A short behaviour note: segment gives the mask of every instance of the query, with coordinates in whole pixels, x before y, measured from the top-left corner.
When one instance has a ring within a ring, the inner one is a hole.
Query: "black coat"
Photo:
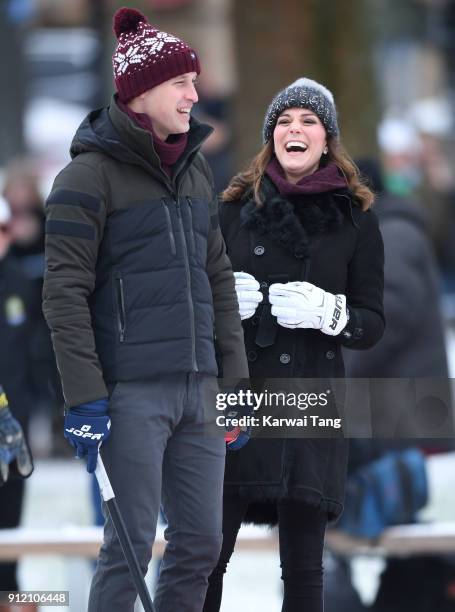
[[[260,283],[266,299],[253,317],[243,322],[251,378],[337,378],[345,376],[341,348],[342,344],[361,349],[368,348],[380,340],[384,327],[382,300],[383,284],[383,244],[374,212],[362,212],[345,191],[285,199],[278,194],[272,182],[266,178],[263,186],[266,197],[263,208],[258,209],[252,198],[222,204],[221,226],[234,271],[244,271],[252,274]],[[334,439],[252,439],[241,451],[228,453],[225,478],[225,494],[241,496],[252,499],[246,521],[276,523],[275,501],[285,499],[297,499],[325,510],[331,520],[342,511],[347,457],[347,441],[342,437]],[[267,286],[274,282],[287,282],[305,279],[329,292],[346,294],[350,320],[343,333],[335,337],[326,335],[318,330],[288,329],[279,326],[267,309]]]

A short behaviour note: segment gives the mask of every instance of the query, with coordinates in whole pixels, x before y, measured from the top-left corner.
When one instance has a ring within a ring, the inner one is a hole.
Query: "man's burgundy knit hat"
[[[121,101],[127,102],[144,92],[174,77],[190,72],[200,73],[200,64],[196,52],[180,39],[165,32],[161,31],[149,24],[145,16],[137,10],[128,8],[121,8],[114,14],[113,27],[118,40],[117,48],[113,56],[113,67],[115,84]]]

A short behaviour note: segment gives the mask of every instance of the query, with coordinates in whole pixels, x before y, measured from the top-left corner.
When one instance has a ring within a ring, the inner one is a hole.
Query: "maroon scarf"
[[[120,109],[125,113],[141,128],[150,133],[153,141],[153,146],[160,160],[163,169],[170,178],[172,175],[172,168],[182,154],[186,147],[188,135],[186,133],[171,135],[164,141],[158,137],[154,131],[152,123],[149,117],[144,113],[136,113],[126,104],[117,99],[117,103]]]
[[[291,183],[286,180],[284,172],[276,157],[273,157],[269,163],[265,171],[279,190],[280,194],[284,196],[293,196],[305,194],[317,194],[324,193],[347,187],[347,182],[334,162],[330,162],[325,166],[320,167],[313,173],[300,179],[296,184]]]

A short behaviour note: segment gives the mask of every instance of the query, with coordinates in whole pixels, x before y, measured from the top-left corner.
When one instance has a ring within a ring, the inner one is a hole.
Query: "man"
[[[99,441],[109,439],[100,450],[144,574],[150,558],[161,500],[168,523],[166,548],[155,598],[157,612],[195,612],[202,609],[209,574],[218,559],[221,542],[221,504],[225,449],[224,440],[204,435],[203,393],[216,385],[215,336],[220,350],[224,377],[247,377],[248,371],[233,276],[217,221],[217,209],[208,166],[198,149],[212,130],[189,116],[198,99],[194,83],[200,71],[198,56],[186,43],[151,26],[139,11],[121,8],[113,18],[118,45],[113,57],[116,92],[109,108],[92,112],[78,129],[71,148],[73,160],[57,177],[46,205],[46,266],[43,307],[52,335],[67,408],[65,434],[81,456],[88,455],[88,471],[95,469]],[[89,611],[132,612],[136,593],[111,522],[107,520],[104,540],[90,594]]]

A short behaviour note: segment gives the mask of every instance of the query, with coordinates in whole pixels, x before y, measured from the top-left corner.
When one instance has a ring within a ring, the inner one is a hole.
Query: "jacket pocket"
[[[176,256],[176,245],[174,233],[173,231],[171,217],[168,205],[166,204],[165,200],[162,200],[162,204],[163,206],[167,224],[168,234],[172,255]]]
[[[124,342],[125,338],[126,330],[126,310],[125,306],[124,285],[123,278],[119,276],[116,279],[117,310],[117,314],[118,328],[119,338],[120,342]]]

